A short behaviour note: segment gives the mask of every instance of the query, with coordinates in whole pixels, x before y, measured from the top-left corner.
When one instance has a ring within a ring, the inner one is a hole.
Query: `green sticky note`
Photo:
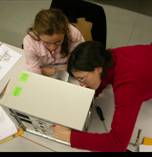
[[[28,80],[29,76],[29,74],[24,72],[22,73],[21,74],[19,80],[23,82],[26,82]]]
[[[13,91],[13,96],[19,96],[21,94],[22,90],[22,88],[20,87],[15,87]]]

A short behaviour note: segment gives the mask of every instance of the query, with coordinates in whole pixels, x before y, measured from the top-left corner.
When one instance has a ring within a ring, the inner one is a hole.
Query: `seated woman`
[[[66,68],[67,60],[72,50],[80,43],[84,41],[84,39],[79,30],[69,23],[68,20],[64,14],[59,10],[50,8],[51,9],[42,10],[38,12],[35,18],[33,26],[29,29],[27,34],[24,38],[23,43],[23,47],[25,51],[25,56],[27,65],[27,69],[33,72],[46,75],[47,76],[49,76],[55,72],[55,70],[65,70]],[[56,69],[51,65],[59,65],[57,64],[61,64],[60,68]]]
[[[93,41],[88,41],[80,44],[75,48],[70,57],[68,63],[68,71],[73,77],[79,81],[82,86],[96,90],[95,96],[96,98],[108,84],[112,84],[115,102],[115,109],[113,118],[111,126],[111,130],[107,133],[91,133],[80,131],[70,129],[59,125],[53,126],[53,132],[55,137],[70,142],[72,147],[91,150],[92,151],[117,152],[126,151],[128,145],[133,131],[140,108],[144,101],[152,98],[152,69],[151,71],[152,63],[152,45],[141,45],[129,46],[106,50],[102,47],[101,43]]]

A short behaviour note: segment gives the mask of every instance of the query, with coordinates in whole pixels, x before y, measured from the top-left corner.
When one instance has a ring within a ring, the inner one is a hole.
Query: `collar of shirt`
[[[61,46],[60,46],[54,51],[52,51],[52,53],[44,46],[42,42],[40,42],[40,56],[49,56],[51,54],[52,57],[55,58],[59,56],[61,50]]]

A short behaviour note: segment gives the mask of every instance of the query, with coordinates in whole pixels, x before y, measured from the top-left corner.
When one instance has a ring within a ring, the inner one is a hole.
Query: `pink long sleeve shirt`
[[[103,79],[99,87],[96,91],[96,97],[107,84],[112,84],[113,88],[114,95],[115,101],[115,110],[111,126],[111,130],[107,133],[91,133],[83,132],[72,130],[71,137],[71,146],[83,149],[86,149],[94,151],[115,152],[125,151],[128,145],[134,128],[138,113],[143,102],[147,100],[152,98],[152,45],[135,45],[137,46],[132,46],[117,48],[112,50],[113,57],[114,61],[114,65],[113,68],[109,69],[107,77]]]
[[[60,53],[61,49],[61,45],[57,50],[55,50],[53,58],[49,51],[45,47],[42,41],[37,41],[33,39],[30,35],[26,35],[24,39],[23,38],[23,42],[25,53],[25,55],[27,67],[28,70],[37,73],[41,73],[41,67],[45,66],[50,65],[61,63],[66,63],[68,58],[69,57],[66,57],[62,58]],[[80,43],[84,41],[84,39],[82,35],[78,29],[73,26],[74,25],[69,24],[69,28],[70,32],[69,37],[69,50],[70,52]]]

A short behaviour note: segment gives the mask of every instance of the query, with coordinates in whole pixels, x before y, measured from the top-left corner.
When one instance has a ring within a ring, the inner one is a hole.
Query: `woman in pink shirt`
[[[72,147],[91,150],[94,151],[115,152],[126,151],[128,145],[133,131],[140,108],[144,101],[152,98],[152,45],[139,45],[123,47],[113,49],[106,51],[99,42],[84,42],[79,45],[72,53],[69,59],[68,64],[68,72],[75,78],[79,81],[81,85],[86,87],[91,88],[96,90],[95,97],[99,95],[106,86],[108,84],[112,84],[114,96],[115,108],[114,114],[111,126],[111,128],[108,133],[92,133],[74,130],[57,125],[53,127],[54,136],[63,140],[70,142]]]
[[[84,39],[79,30],[68,22],[68,20],[66,17],[60,10],[56,9],[49,9],[47,10],[42,10],[36,15],[34,23],[32,27],[28,30],[28,34],[25,37],[23,41],[23,47],[25,51],[25,56],[27,65],[27,69],[33,72],[46,75],[49,76],[57,70],[65,70],[66,66],[67,60],[72,50],[80,43],[84,41]],[[59,65],[57,64],[64,65],[57,69],[50,66],[52,65]]]

